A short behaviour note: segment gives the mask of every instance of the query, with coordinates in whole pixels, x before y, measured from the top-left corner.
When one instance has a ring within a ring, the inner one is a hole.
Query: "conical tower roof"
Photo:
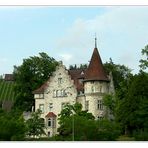
[[[109,81],[109,80],[107,76],[103,67],[102,61],[99,54],[97,47],[95,46],[91,59],[90,63],[89,64],[88,68],[85,74],[85,80],[83,81],[96,81],[94,80],[101,81]]]

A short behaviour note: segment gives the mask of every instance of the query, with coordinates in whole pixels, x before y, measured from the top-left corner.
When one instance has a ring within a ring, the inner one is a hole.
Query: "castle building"
[[[104,106],[102,101],[104,93],[105,94],[115,93],[114,92],[114,87],[112,77],[111,75],[107,75],[103,67],[102,61],[97,48],[96,43],[96,39],[95,41],[95,47],[89,64],[88,68],[84,69],[77,69],[69,70],[60,62],[56,69],[46,82],[39,88],[34,91],[35,105],[35,110],[40,109],[42,112],[41,117],[44,119],[46,127],[47,127],[45,132],[46,132],[49,137],[53,136],[58,133],[57,132],[57,128],[59,127],[58,120],[58,116],[63,108],[65,104],[73,104],[77,102],[81,103],[83,108],[83,110],[87,110],[92,113],[95,117],[97,119],[103,118],[105,114],[105,106]]]

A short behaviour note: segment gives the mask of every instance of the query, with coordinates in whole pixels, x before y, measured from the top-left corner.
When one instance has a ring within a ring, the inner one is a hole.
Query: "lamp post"
[[[72,107],[72,141],[74,141],[74,135],[75,137],[74,130],[74,111]],[[75,103],[73,100],[73,105]]]
[[[72,136],[73,142],[74,140],[74,114],[73,112],[73,116],[72,125],[72,129],[73,133]]]

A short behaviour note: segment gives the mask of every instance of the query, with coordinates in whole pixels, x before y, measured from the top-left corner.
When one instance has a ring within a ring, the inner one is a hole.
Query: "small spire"
[[[97,41],[96,32],[95,35],[95,48],[97,48]]]

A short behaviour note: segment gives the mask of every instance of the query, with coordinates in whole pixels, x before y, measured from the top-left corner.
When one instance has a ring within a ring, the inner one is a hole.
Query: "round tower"
[[[84,92],[86,100],[85,101],[85,109],[92,113],[95,117],[96,118],[103,118],[105,112],[105,108],[102,101],[103,97],[104,94],[109,93],[109,83],[110,81],[106,74],[103,66],[102,61],[99,54],[96,44],[96,37],[95,40],[95,47],[87,70],[85,74],[84,85]]]

